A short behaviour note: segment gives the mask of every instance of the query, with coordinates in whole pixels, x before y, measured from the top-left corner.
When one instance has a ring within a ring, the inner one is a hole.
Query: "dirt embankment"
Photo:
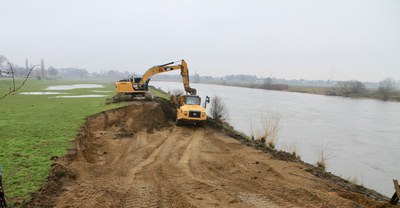
[[[53,172],[48,181],[28,205],[28,207],[224,207],[382,207],[390,206],[385,203],[345,189],[332,180],[317,176],[307,164],[276,159],[276,153],[267,153],[244,145],[239,141],[228,136],[220,130],[211,127],[199,128],[189,126],[177,127],[171,120],[174,111],[166,103],[152,102],[137,102],[123,108],[108,111],[89,117],[76,141],[76,149],[72,150],[66,157],[58,159],[53,166]]]

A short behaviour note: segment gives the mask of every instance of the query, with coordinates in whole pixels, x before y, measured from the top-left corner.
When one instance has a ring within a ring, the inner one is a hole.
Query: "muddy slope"
[[[375,201],[360,194],[345,190],[332,181],[318,177],[311,173],[308,166],[303,163],[278,160],[272,155],[249,147],[213,128],[177,127],[171,121],[171,109],[158,102],[138,102],[123,108],[108,111],[89,117],[85,126],[76,140],[76,149],[71,151],[65,158],[60,158],[53,167],[53,174],[39,193],[35,195],[28,207],[387,207],[385,203]]]

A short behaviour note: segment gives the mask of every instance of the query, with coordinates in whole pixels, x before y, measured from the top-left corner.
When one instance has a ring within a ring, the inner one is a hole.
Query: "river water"
[[[392,179],[400,177],[400,102],[386,102],[369,99],[357,99],[298,93],[224,86],[203,84],[191,84],[191,87],[195,88],[204,101],[206,95],[211,96],[217,95],[222,98],[229,111],[229,122],[238,130],[248,135],[253,128],[253,131],[261,128],[262,121],[272,116],[279,117],[280,126],[276,148],[286,150],[296,150],[304,161],[315,165],[323,150],[326,159],[327,171],[377,191],[390,197],[394,192]],[[166,82],[152,81],[150,84],[165,91],[172,91],[176,89],[183,89],[183,84],[176,82]]]

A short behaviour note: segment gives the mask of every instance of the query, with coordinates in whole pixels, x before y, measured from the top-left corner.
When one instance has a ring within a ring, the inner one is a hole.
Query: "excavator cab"
[[[150,80],[151,79],[149,79],[141,85],[137,84],[141,81],[142,78],[140,77],[137,77],[133,78],[133,83],[132,81],[133,89],[136,91],[148,91],[148,84]]]
[[[172,95],[171,100],[178,108],[184,105],[201,105],[201,98],[199,96],[193,95],[178,95],[177,97]],[[177,100],[177,102],[175,101],[173,100]]]
[[[200,105],[201,103],[201,98],[198,96],[190,96],[189,95],[185,96],[186,98],[186,104],[189,105]]]

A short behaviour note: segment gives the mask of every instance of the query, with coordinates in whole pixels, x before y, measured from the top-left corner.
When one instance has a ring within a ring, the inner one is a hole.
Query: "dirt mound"
[[[77,162],[98,163],[103,163],[106,154],[113,155],[113,152],[118,151],[112,143],[118,143],[118,141],[131,138],[140,131],[144,131],[150,133],[172,125],[171,121],[175,118],[175,107],[167,101],[159,98],[152,102],[142,102],[144,101],[131,102],[130,105],[120,108],[110,110],[87,117],[85,123],[75,141],[76,149],[70,149],[64,158],[53,158],[58,161],[53,164],[51,174],[48,178],[48,182],[36,193],[32,195],[32,200],[27,207],[54,207],[56,199],[69,183],[76,183],[77,174],[82,174],[82,170],[71,166],[73,164]]]
[[[27,207],[218,207],[359,207],[364,206],[385,207],[386,204],[343,189],[333,181],[318,177],[311,173],[308,166],[302,163],[290,160],[277,160],[274,154],[248,147],[237,140],[227,136],[220,130],[215,128],[179,127],[173,125],[174,108],[163,100],[149,102],[134,102],[129,106],[105,112],[89,117],[76,141],[76,148],[54,165],[49,181],[33,199]]]
[[[82,134],[77,140],[77,156],[79,160],[85,160],[88,162],[96,162],[102,159],[101,155],[104,155],[112,151],[113,144],[115,139],[123,139],[132,138],[140,131],[144,130],[148,133],[151,133],[156,130],[159,130],[164,127],[171,126],[169,119],[165,113],[161,105],[155,102],[135,102],[126,107],[111,110],[92,116],[88,118]],[[107,148],[109,145],[111,149]]]

